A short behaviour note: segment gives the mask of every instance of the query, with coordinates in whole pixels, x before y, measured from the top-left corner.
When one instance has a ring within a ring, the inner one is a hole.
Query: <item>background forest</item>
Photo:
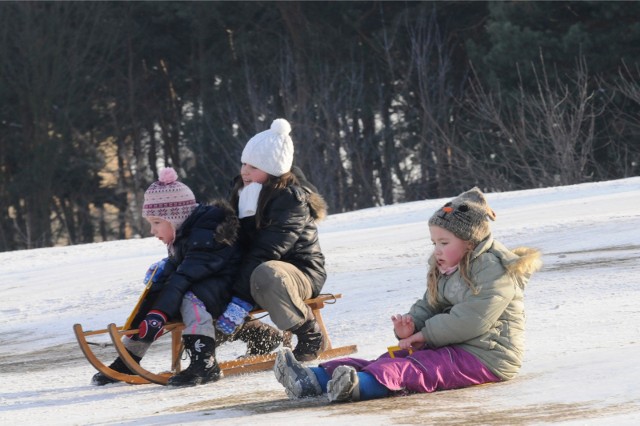
[[[476,184],[488,193],[622,178],[640,174],[640,2],[425,2],[172,2],[160,2],[0,2],[0,251],[121,239],[147,234],[140,213],[142,194],[163,166],[174,166],[201,202],[227,196],[231,178],[238,173],[240,154],[247,140],[280,116],[292,122],[296,162],[325,197],[332,213],[428,198],[452,196]]]

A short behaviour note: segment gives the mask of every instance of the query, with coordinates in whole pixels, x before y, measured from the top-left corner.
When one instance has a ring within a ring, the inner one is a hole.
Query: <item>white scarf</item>
[[[260,192],[262,188],[262,184],[255,182],[239,189],[238,215],[240,219],[251,216],[255,215],[257,211],[257,205]]]

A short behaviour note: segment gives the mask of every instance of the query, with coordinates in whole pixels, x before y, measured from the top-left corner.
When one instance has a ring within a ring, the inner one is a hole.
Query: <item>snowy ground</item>
[[[229,377],[213,384],[185,389],[171,389],[156,385],[117,384],[99,388],[88,385],[94,371],[79,351],[72,330],[73,323],[81,323],[85,329],[100,329],[112,322],[123,323],[142,289],[141,280],[148,265],[166,255],[163,245],[151,238],[48,249],[0,253],[0,425],[49,424],[80,425],[91,424],[222,424],[226,425],[269,424],[454,424],[639,424],[640,413],[640,177],[624,180],[487,195],[499,219],[493,224],[494,236],[510,248],[525,244],[543,250],[545,266],[531,281],[526,293],[528,335],[526,360],[519,377],[509,382],[466,389],[357,403],[329,405],[323,398],[289,401],[271,372]],[[344,298],[322,310],[334,345],[358,344],[358,357],[374,358],[395,342],[389,318],[393,313],[404,313],[425,290],[426,260],[431,250],[426,221],[445,200],[427,200],[330,216],[321,226],[321,242],[327,257],[329,276],[324,292],[342,293]],[[159,341],[142,363],[150,369],[168,367],[168,344]],[[219,359],[232,359],[244,352],[242,345],[234,343],[220,348]],[[114,356],[112,348],[95,350],[108,364]]]

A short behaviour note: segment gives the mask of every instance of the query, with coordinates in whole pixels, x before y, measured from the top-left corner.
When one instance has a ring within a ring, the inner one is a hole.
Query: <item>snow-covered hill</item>
[[[270,371],[226,378],[217,383],[186,389],[171,389],[155,385],[111,385],[99,388],[88,385],[94,370],[81,355],[71,328],[77,321],[87,329],[103,328],[110,322],[122,323],[139,296],[147,265],[165,256],[165,246],[152,238],[67,247],[0,253],[0,423],[4,425],[45,424],[222,424],[226,425],[269,424],[464,424],[539,424],[548,422],[570,424],[638,424],[640,420],[640,198],[640,177],[625,180],[486,195],[498,218],[493,224],[494,236],[509,247],[524,245],[542,249],[545,266],[532,280],[526,292],[527,316],[527,357],[520,376],[513,381],[467,389],[350,404],[329,405],[321,398],[289,402]],[[426,261],[431,249],[426,221],[445,200],[427,200],[329,216],[321,225],[320,236],[330,275],[324,292],[343,293],[343,298],[323,311],[334,345],[358,344],[360,358],[374,358],[395,342],[389,317],[404,312],[425,290]],[[168,367],[167,343],[158,342],[143,363],[151,369]],[[244,352],[240,344],[229,344],[218,350],[219,359],[232,359]],[[114,355],[111,348],[95,349],[108,363]]]

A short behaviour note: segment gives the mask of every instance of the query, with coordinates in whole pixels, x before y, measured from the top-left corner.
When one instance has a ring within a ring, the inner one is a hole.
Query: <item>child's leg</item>
[[[290,352],[283,350],[278,356],[274,370],[278,381],[286,388],[288,396],[299,398],[310,396],[317,396],[323,393],[327,393],[327,385],[332,378],[324,368],[320,367],[305,367],[294,358]],[[361,401],[378,398],[382,398],[389,395],[390,391],[379,382],[370,373],[354,371],[354,375],[353,380],[350,380],[349,401],[354,392],[357,396],[356,400]]]
[[[352,366],[342,365],[333,370],[333,374],[327,385],[327,393],[330,402],[340,402],[359,401],[375,399],[389,396],[390,392],[387,388],[377,381],[373,375],[365,372],[358,372]]]
[[[359,382],[359,388],[360,400],[367,400],[380,398],[389,396],[390,390],[383,385],[372,375],[366,372],[358,372],[357,374]]]
[[[203,302],[195,296],[192,292],[188,291],[183,298],[180,309],[181,314],[185,328],[182,335],[203,335],[215,339],[215,331],[213,323],[213,319],[210,313],[206,309]]]
[[[215,338],[215,333],[213,323],[213,319],[206,309],[203,303],[190,291],[185,294],[182,301],[180,310],[185,326],[183,335],[202,335]],[[152,343],[126,337],[123,337],[123,344],[131,354],[141,358],[145,355]]]
[[[207,311],[202,301],[195,296],[192,292],[188,291],[183,298],[180,310],[185,327],[182,337],[185,350],[189,355],[190,359],[188,368],[170,377],[167,383],[168,386],[178,387],[191,386],[207,383],[219,380],[222,376],[221,370],[216,360],[215,355],[216,344],[215,339],[215,331],[211,314]]]
[[[327,392],[327,384],[328,382],[331,378],[325,369],[319,366],[317,367],[310,367],[310,369],[315,375],[321,388],[323,394]]]
[[[290,348],[284,348],[277,354],[273,370],[276,378],[284,387],[287,394],[291,399],[316,396],[321,395],[323,391],[317,376],[315,372],[310,368],[303,365],[296,359]],[[326,388],[326,377],[325,380],[325,390]]]
[[[450,346],[437,349],[416,351],[405,357],[382,357],[367,366],[364,370],[372,375],[383,385],[392,391],[403,390],[411,392],[433,392],[437,390],[447,390],[467,387],[480,384],[501,381],[473,355],[455,346]]]
[[[361,399],[373,399],[388,396],[390,391],[376,380],[375,377],[368,373],[364,372],[357,372],[358,379],[359,379]],[[310,369],[315,375],[321,388],[323,393],[327,393],[327,383],[332,379],[324,368],[319,366],[317,367],[310,367]]]
[[[150,347],[152,343],[144,341],[133,339],[127,336],[123,336],[122,340],[123,344],[128,351],[137,357],[142,358],[146,353]]]

